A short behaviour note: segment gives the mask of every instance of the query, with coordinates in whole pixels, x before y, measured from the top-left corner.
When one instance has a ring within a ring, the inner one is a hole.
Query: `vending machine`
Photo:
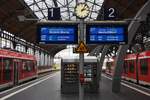
[[[64,93],[79,93],[79,81],[80,83],[84,89],[84,92],[87,93],[92,93],[90,92],[94,93],[98,92],[99,88],[99,75],[98,68],[97,59],[85,59],[84,62],[83,70],[83,74],[80,74],[79,71],[79,59],[62,59],[61,68],[61,92]]]

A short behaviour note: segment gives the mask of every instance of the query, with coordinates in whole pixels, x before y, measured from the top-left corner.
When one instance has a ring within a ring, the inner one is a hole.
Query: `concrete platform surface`
[[[43,81],[34,83],[27,86],[27,87],[28,88],[24,87],[21,89],[19,88],[18,90],[14,91],[11,93],[1,97],[0,100],[79,100],[79,99],[78,95],[74,94],[70,95],[65,95],[60,93],[60,72],[58,72],[51,75]],[[102,80],[100,86],[100,92],[97,94],[85,94],[84,96],[84,100],[150,100],[150,96],[145,95],[140,93],[140,92],[135,91],[127,87],[123,86],[122,85],[121,92],[117,94],[113,93],[112,94],[111,87],[112,81],[109,79],[105,77],[102,77]]]

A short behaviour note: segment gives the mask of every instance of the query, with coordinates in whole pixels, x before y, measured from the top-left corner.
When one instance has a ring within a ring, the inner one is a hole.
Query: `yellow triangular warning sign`
[[[86,45],[85,45],[83,41],[81,41],[76,49],[76,53],[88,53],[88,49]]]

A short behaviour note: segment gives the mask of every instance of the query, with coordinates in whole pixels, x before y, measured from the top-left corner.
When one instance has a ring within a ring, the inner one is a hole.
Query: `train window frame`
[[[22,61],[24,62],[23,70],[26,72],[31,72],[35,70],[35,66],[33,65],[35,65],[33,60],[26,60]]]
[[[35,64],[33,60],[31,60],[30,65],[33,72],[35,69]]]
[[[143,75],[148,75],[148,59],[140,59],[140,74]],[[143,67],[144,65],[144,70],[142,69]],[[146,67],[145,68],[145,66],[146,66]]]
[[[135,61],[133,60],[129,60],[128,63],[129,72],[131,73],[135,73],[135,67],[134,64],[135,66]],[[132,66],[131,67],[131,65],[132,65]]]
[[[2,71],[3,73],[2,69],[3,65],[3,60],[1,56],[0,59],[0,84],[2,81],[2,73],[3,75]]]

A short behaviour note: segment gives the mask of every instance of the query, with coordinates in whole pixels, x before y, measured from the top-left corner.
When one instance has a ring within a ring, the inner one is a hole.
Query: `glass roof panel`
[[[45,0],[46,3],[48,7],[53,7],[53,5],[54,5],[52,0]]]
[[[86,20],[96,20],[98,14],[104,0],[24,0],[27,4],[33,11],[39,19],[47,19],[48,14],[47,11],[48,13],[47,9],[49,8],[60,7],[61,9],[61,16],[62,20],[76,20],[76,18],[74,14],[73,15],[74,11],[74,7],[75,7],[77,3],[76,1],[78,1],[79,4],[79,2],[83,2],[87,1],[86,2],[90,8],[90,13],[87,19],[86,17]]]
[[[40,12],[35,12],[36,16],[40,17],[39,18],[39,19],[43,19],[44,18],[43,14],[39,11]]]
[[[46,8],[47,8],[45,3],[44,2],[41,2],[37,3],[38,5],[41,9]]]
[[[33,5],[29,7],[34,11],[39,11],[39,9],[36,5]]]

